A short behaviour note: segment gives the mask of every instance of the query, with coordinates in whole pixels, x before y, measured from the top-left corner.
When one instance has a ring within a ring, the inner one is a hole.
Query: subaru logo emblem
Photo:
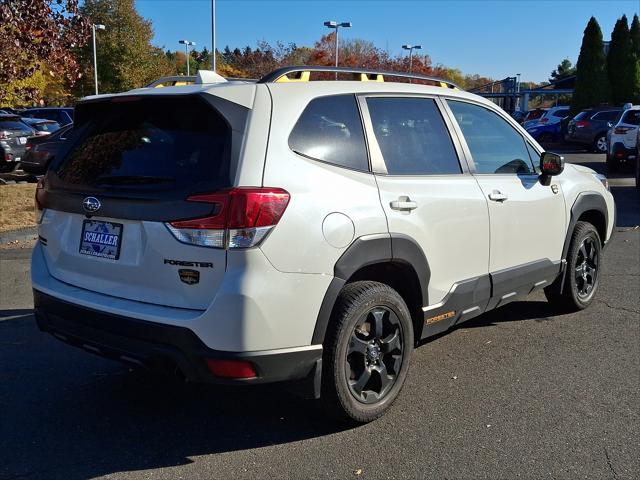
[[[92,213],[97,211],[101,208],[101,204],[99,200],[97,198],[93,197],[87,197],[83,200],[82,205],[84,210]]]

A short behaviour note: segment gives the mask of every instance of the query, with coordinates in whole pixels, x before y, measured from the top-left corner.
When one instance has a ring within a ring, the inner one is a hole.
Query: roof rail
[[[365,80],[386,81],[385,77],[396,77],[433,82],[437,86],[454,89],[461,89],[454,83],[440,78],[418,74],[412,74],[404,72],[382,71],[370,69],[343,67],[315,66],[285,66],[277,69],[263,76],[257,83],[265,83],[284,82],[293,80],[288,77],[289,74],[296,73],[293,78],[298,81],[303,77],[303,72],[305,77],[312,72],[320,72],[341,73],[354,74],[354,79],[359,80]]]

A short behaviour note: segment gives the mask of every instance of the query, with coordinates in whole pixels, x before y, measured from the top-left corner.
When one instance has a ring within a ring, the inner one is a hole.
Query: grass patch
[[[35,226],[34,203],[34,199],[36,184],[31,182],[30,184],[22,184],[6,185],[0,186],[0,232],[4,232],[17,229]]]

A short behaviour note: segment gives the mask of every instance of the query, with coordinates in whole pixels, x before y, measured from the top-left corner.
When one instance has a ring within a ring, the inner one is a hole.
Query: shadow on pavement
[[[130,369],[65,345],[38,331],[30,310],[5,310],[0,312],[7,320],[0,322],[0,449],[5,459],[0,465],[0,479],[19,477],[82,479],[120,472],[161,468],[192,463],[190,457],[270,446],[336,433],[346,428],[327,419],[316,403],[298,398],[278,386],[237,387],[233,388],[209,385],[186,384],[172,379]],[[529,320],[544,321],[553,314],[545,301],[522,302],[516,302],[466,323],[461,328],[487,327],[502,322]]]
[[[124,471],[160,468],[191,463],[190,457],[207,454],[235,451],[291,442],[335,433],[347,428],[328,420],[315,402],[303,400],[277,386],[238,387],[186,384],[173,379],[130,370],[118,364],[70,347],[38,331],[30,310],[3,310],[1,315],[8,320],[0,321],[0,453],[0,480],[26,477],[47,478],[84,479]]]

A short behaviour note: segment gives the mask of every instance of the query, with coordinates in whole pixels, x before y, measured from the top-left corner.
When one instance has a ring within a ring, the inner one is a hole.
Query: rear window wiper
[[[175,178],[169,177],[134,175],[119,175],[115,176],[101,176],[96,179],[96,184],[111,185],[126,185],[147,184],[170,183],[175,182]]]

